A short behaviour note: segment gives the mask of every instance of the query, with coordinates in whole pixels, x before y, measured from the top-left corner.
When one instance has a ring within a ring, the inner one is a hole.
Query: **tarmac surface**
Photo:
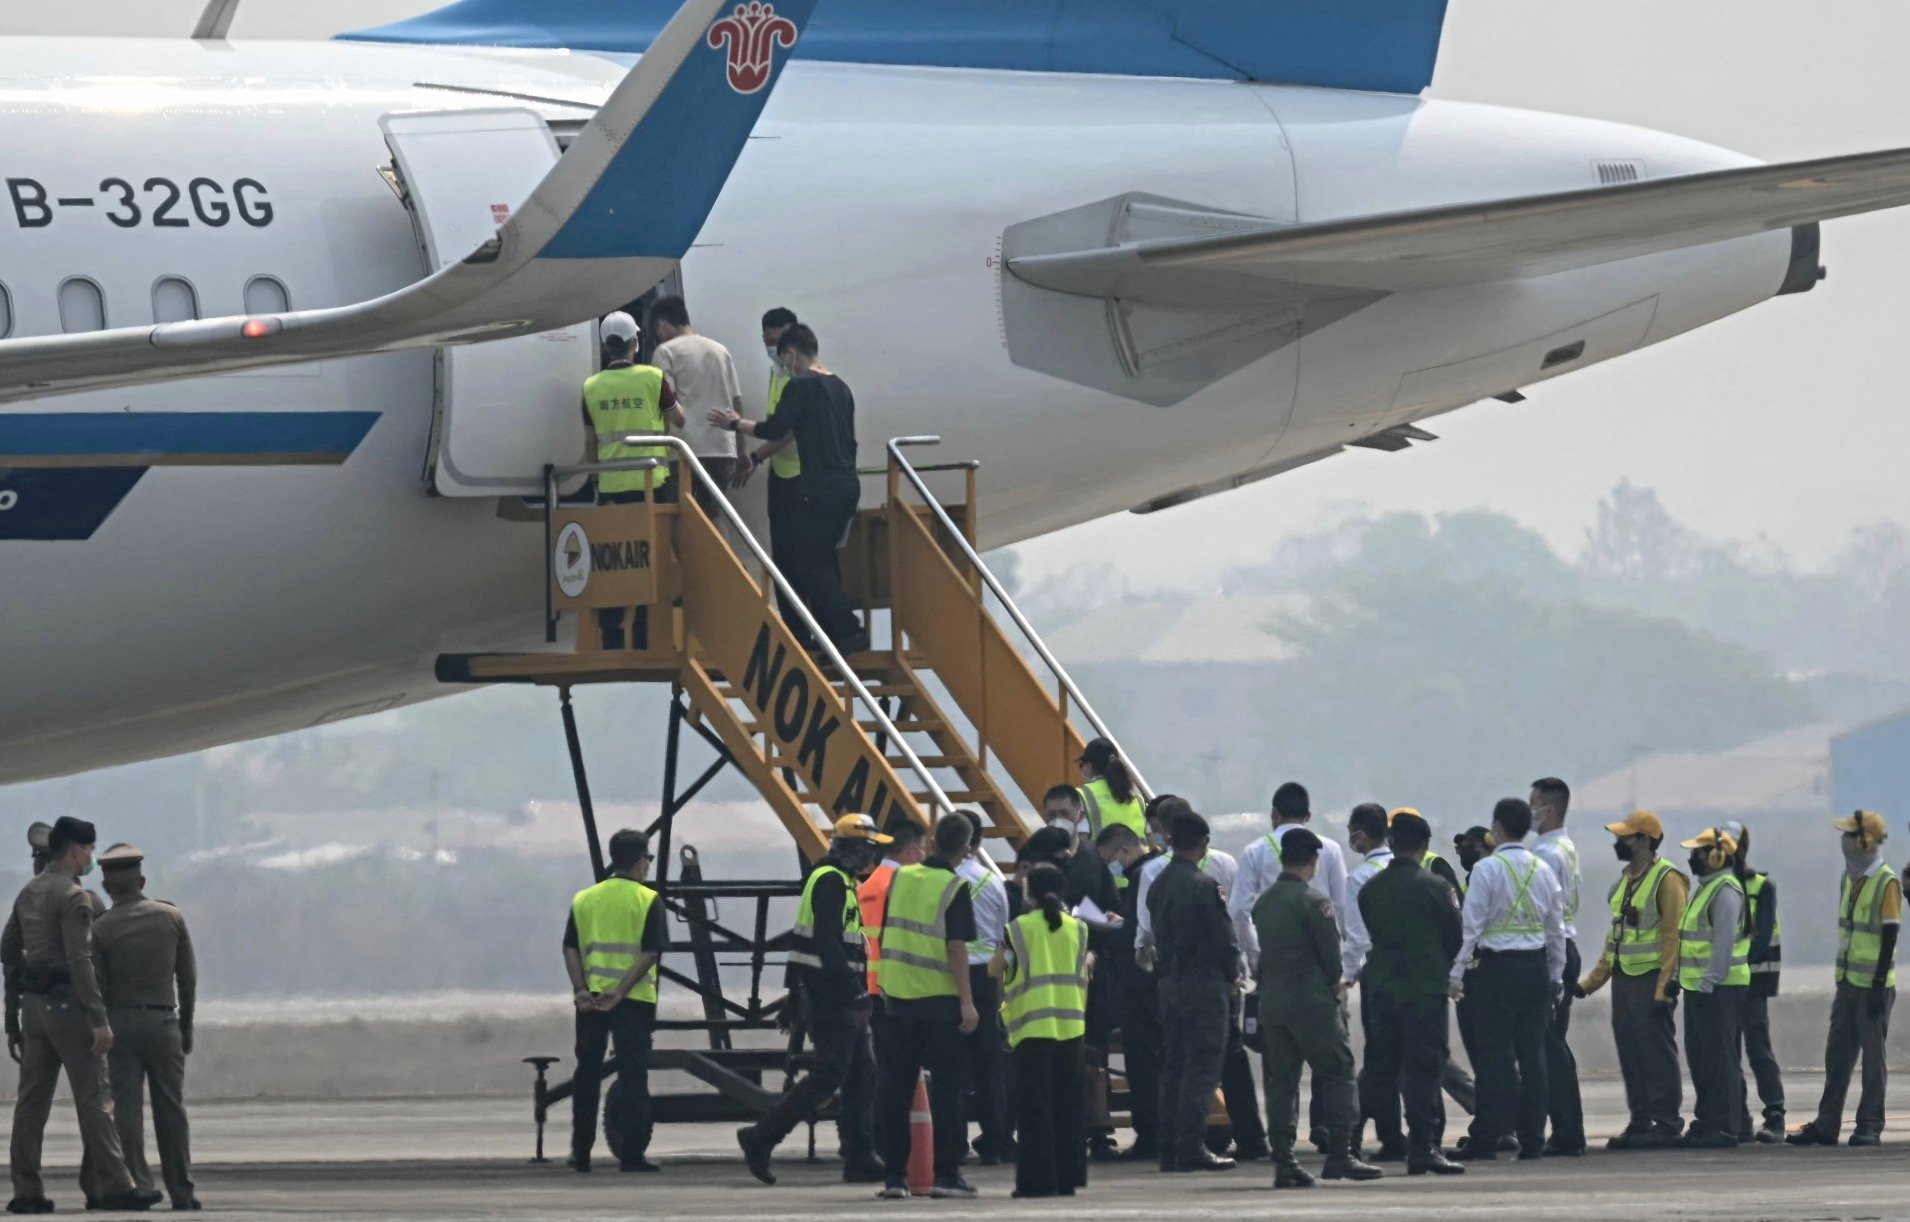
[[[193,1112],[197,1188],[208,1212],[256,1217],[461,1219],[482,1218],[774,1217],[779,1222],[805,1222],[930,1212],[941,1218],[1198,1219],[1264,1216],[1418,1218],[1449,1210],[1471,1216],[1602,1220],[1620,1216],[1761,1219],[1910,1217],[1910,1113],[1893,1113],[1881,1150],[1749,1147],[1733,1151],[1609,1153],[1601,1140],[1624,1125],[1618,1083],[1597,1079],[1584,1084],[1594,1151],[1583,1158],[1477,1164],[1462,1178],[1406,1177],[1391,1163],[1386,1178],[1369,1184],[1323,1184],[1310,1191],[1271,1193],[1268,1163],[1245,1164],[1230,1174],[1163,1176],[1150,1167],[1095,1165],[1088,1188],[1073,1200],[1011,1201],[1012,1168],[971,1168],[967,1175],[983,1194],[975,1201],[877,1202],[870,1187],[843,1185],[832,1162],[805,1163],[802,1129],[784,1147],[775,1188],[757,1184],[741,1168],[729,1126],[685,1125],[660,1129],[651,1152],[666,1168],[658,1175],[620,1175],[611,1163],[584,1177],[563,1167],[568,1116],[555,1117],[546,1142],[558,1162],[529,1166],[533,1127],[525,1098],[200,1103]],[[48,1188],[63,1213],[78,1211],[77,1144],[69,1109],[61,1104],[50,1127]],[[1807,1117],[1818,1093],[1815,1077],[1788,1076],[1793,1125]],[[817,1135],[825,1155],[833,1146],[834,1132],[825,1127]],[[1464,1118],[1455,1110],[1449,1138],[1457,1135]],[[1318,1169],[1309,1147],[1302,1161]]]

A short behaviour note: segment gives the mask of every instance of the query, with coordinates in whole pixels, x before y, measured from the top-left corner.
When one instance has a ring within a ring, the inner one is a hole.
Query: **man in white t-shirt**
[[[740,385],[730,352],[724,345],[694,332],[682,297],[670,296],[659,299],[649,310],[650,325],[659,342],[651,361],[669,379],[688,419],[681,433],[718,487],[729,487],[736,472],[739,444],[737,435],[714,424],[709,420],[709,408],[723,408],[740,412],[742,408]],[[718,513],[714,491],[698,482],[692,485],[697,502],[712,518]]]

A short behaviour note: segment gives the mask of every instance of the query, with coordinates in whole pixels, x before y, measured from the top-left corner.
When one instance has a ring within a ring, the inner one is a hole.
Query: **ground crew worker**
[[[767,464],[769,471],[766,499],[772,563],[785,572],[789,571],[789,548],[795,536],[795,515],[800,502],[801,461],[793,433],[746,453],[745,461],[738,464],[734,486],[742,487],[757,467]],[[766,400],[766,418],[774,418],[790,377],[777,351],[777,344],[784,332],[799,321],[794,311],[778,306],[766,312],[761,319],[761,333],[770,368]],[[799,621],[779,587],[776,594],[785,622],[795,627]]]
[[[573,989],[577,1063],[572,1086],[572,1167],[579,1172],[590,1172],[606,1048],[614,1039],[621,1130],[620,1171],[653,1173],[661,1168],[645,1156],[652,1134],[648,1071],[656,1019],[658,964],[667,944],[666,919],[655,892],[644,884],[652,859],[644,833],[625,828],[609,838],[609,877],[575,895],[564,939],[564,961]]]
[[[184,1070],[192,1049],[196,993],[196,960],[185,920],[177,906],[144,896],[143,853],[129,844],[115,844],[102,853],[99,860],[104,886],[113,907],[94,921],[94,938],[102,989],[114,1038],[109,1060],[116,1122],[127,1167],[140,1191],[151,1193],[156,1187],[144,1154],[144,1094],[149,1094],[163,1180],[174,1210],[199,1210],[190,1171],[189,1126],[183,1098]]]
[[[711,485],[697,483],[690,489],[697,503],[712,520],[717,520],[719,491],[735,482],[739,469],[752,465],[739,459],[739,438],[709,422],[706,410],[715,405],[742,412],[741,388],[731,354],[724,345],[694,331],[684,300],[679,296],[665,296],[651,305],[648,316],[653,333],[659,341],[651,359],[664,375],[686,417],[683,435],[711,478]]]
[[[1533,781],[1529,798],[1537,833],[1531,850],[1549,867],[1562,890],[1562,923],[1565,940],[1565,983],[1574,986],[1581,977],[1582,965],[1575,939],[1582,876],[1577,849],[1565,826],[1571,791],[1566,782],[1554,776]],[[1542,1151],[1549,1156],[1581,1156],[1586,1150],[1584,1123],[1576,1060],[1567,1039],[1575,988],[1565,988],[1547,1026],[1545,1048],[1549,1102],[1550,1132]]]
[[[1376,1037],[1372,1024],[1380,1012],[1370,996],[1371,990],[1362,975],[1371,943],[1358,898],[1364,887],[1390,864],[1395,854],[1388,841],[1388,811],[1376,803],[1356,805],[1348,816],[1347,844],[1363,859],[1348,875],[1347,888],[1349,903],[1342,916],[1342,978],[1350,988],[1357,984],[1361,995],[1361,1022],[1368,1054],[1357,1078],[1363,1123],[1371,1120],[1377,1147],[1375,1161],[1404,1159],[1408,1145],[1400,1120],[1400,1075],[1398,1066],[1371,1054]],[[1356,1131],[1355,1150],[1361,1145]]]
[[[1163,1049],[1160,1070],[1159,1145],[1162,1170],[1178,1171],[1232,1170],[1235,1160],[1215,1156],[1205,1145],[1209,1104],[1221,1080],[1230,1011],[1230,994],[1241,982],[1241,954],[1216,880],[1202,873],[1198,865],[1209,849],[1208,822],[1190,810],[1175,815],[1169,834],[1173,855],[1147,895],[1156,947]]]
[[[0,956],[20,981],[22,992],[22,1062],[10,1145],[11,1213],[49,1213],[55,1206],[46,1196],[40,1170],[44,1130],[61,1068],[66,1071],[78,1116],[83,1147],[82,1186],[89,1205],[107,1209],[145,1210],[162,1195],[138,1190],[125,1164],[109,1092],[107,1059],[114,1041],[97,975],[92,936],[94,909],[77,879],[91,871],[96,833],[91,823],[64,815],[49,829],[47,866],[19,893],[0,939]]]
[[[1478,1103],[1469,1134],[1455,1154],[1463,1160],[1495,1160],[1501,1137],[1516,1131],[1522,1159],[1541,1158],[1549,1099],[1543,1035],[1562,986],[1565,954],[1561,917],[1562,893],[1554,875],[1524,842],[1532,823],[1531,807],[1523,799],[1505,798],[1495,804],[1492,829],[1494,854],[1475,868],[1462,913],[1464,935],[1461,951],[1449,974],[1454,993],[1474,998],[1475,1041],[1481,1057],[1474,1067],[1478,1086]]]
[[[919,864],[902,867],[892,880],[882,926],[882,956],[877,970],[886,1025],[879,1064],[876,1121],[880,1154],[887,1168],[883,1198],[906,1200],[912,1102],[922,1069],[929,1071],[935,1170],[931,1197],[972,1198],[977,1194],[959,1173],[965,1143],[963,1119],[964,1037],[975,1030],[979,1021],[970,989],[967,944],[977,936],[969,885],[955,870],[969,849],[973,826],[958,813],[941,815],[931,835],[931,853]]]
[[[776,1183],[769,1163],[776,1144],[840,1092],[845,1183],[870,1183],[882,1181],[884,1169],[874,1151],[873,1122],[874,1060],[870,1037],[864,932],[856,888],[857,880],[876,866],[882,847],[895,843],[865,814],[848,814],[835,821],[829,849],[809,873],[800,898],[788,959],[815,1054],[813,1067],[754,1124],[737,1130],[737,1140],[750,1173],[766,1184]]]
[[[1627,1129],[1607,1141],[1609,1149],[1665,1148],[1681,1139],[1682,1083],[1673,1018],[1677,964],[1677,933],[1689,892],[1685,876],[1656,853],[1664,834],[1656,814],[1641,810],[1606,828],[1615,837],[1614,850],[1625,869],[1609,893],[1610,924],[1601,961],[1578,986],[1578,998],[1594,993],[1609,979],[1613,987],[1611,1023],[1630,1115]]]
[[[731,408],[711,408],[707,418],[723,427],[768,441],[794,435],[801,452],[800,501],[791,517],[792,537],[785,550],[786,566],[778,565],[822,631],[844,655],[867,651],[870,641],[844,593],[837,553],[855,519],[860,496],[855,429],[855,401],[848,384],[819,361],[819,340],[810,328],[797,322],[786,328],[777,342],[778,354],[791,379],[783,391],[776,414],[760,422],[748,420]],[[800,641],[807,635],[799,622],[791,625]]]
[[[1845,868],[1839,896],[1839,947],[1835,975],[1836,982],[1825,1055],[1825,1083],[1816,1117],[1786,1138],[1791,1145],[1836,1145],[1850,1077],[1860,1053],[1862,1057],[1861,1091],[1850,1146],[1878,1146],[1884,1124],[1888,1026],[1895,995],[1894,963],[1901,913],[1901,886],[1893,870],[1882,860],[1882,845],[1888,834],[1881,814],[1861,810],[1832,824],[1841,831]]]
[[[921,862],[926,856],[927,829],[912,819],[904,818],[893,822],[887,831],[890,841],[889,854],[857,885],[856,894],[864,933],[867,962],[867,991],[871,999],[879,995],[877,970],[881,922],[890,886],[896,872],[904,866]],[[871,1026],[879,1051],[881,1006],[873,1006]]]
[[[666,464],[653,470],[608,471],[597,474],[598,501],[602,504],[638,503],[652,498],[658,503],[675,503],[678,491],[667,461],[673,451],[663,446],[626,444],[621,438],[632,433],[664,434],[666,421],[682,429],[688,419],[676,402],[674,391],[660,369],[636,363],[639,328],[628,313],[615,312],[603,318],[599,329],[608,361],[605,368],[583,383],[583,413],[591,448],[598,463],[655,457]],[[624,608],[602,608],[597,613],[604,650],[625,649]],[[647,649],[648,607],[633,607],[627,648]]]
[[[1750,832],[1741,822],[1727,821],[1721,829],[1738,842],[1734,868],[1744,888],[1752,929],[1749,957],[1751,981],[1745,1000],[1742,1034],[1743,1055],[1750,1064],[1763,1111],[1761,1126],[1753,1130],[1748,1109],[1748,1092],[1741,1090],[1747,1104],[1740,1114],[1739,1140],[1763,1144],[1782,1144],[1786,1134],[1785,1116],[1786,1110],[1782,1076],[1771,1045],[1769,1000],[1777,994],[1781,964],[1781,929],[1775,885],[1766,873],[1753,870],[1749,863]]]
[[[1257,979],[1269,1133],[1276,1189],[1313,1186],[1313,1177],[1299,1166],[1293,1153],[1297,1136],[1299,1075],[1304,1065],[1312,1069],[1313,1097],[1327,1139],[1323,1178],[1362,1180],[1378,1178],[1382,1173],[1353,1154],[1350,1146],[1360,1113],[1344,1004],[1346,989],[1338,923],[1331,901],[1311,888],[1323,844],[1309,829],[1295,828],[1282,839],[1282,873],[1254,905],[1252,916],[1262,949]]]
[[[1472,873],[1477,864],[1492,853],[1490,829],[1476,825],[1454,835],[1455,855],[1463,872],[1458,884],[1462,899],[1469,886]]]
[[[1448,882],[1423,868],[1423,854],[1431,844],[1431,829],[1423,818],[1409,810],[1394,813],[1387,834],[1390,849],[1385,865],[1362,882],[1356,893],[1362,927],[1370,940],[1360,984],[1366,1055],[1359,1079],[1362,1096],[1384,1089],[1387,1113],[1397,1108],[1396,1098],[1403,1098],[1409,1141],[1405,1156],[1408,1174],[1462,1174],[1464,1167],[1445,1158],[1442,1148],[1445,1114],[1440,1085],[1449,1056],[1447,1011],[1449,972],[1463,940],[1459,898]]]
[[[1020,1127],[1014,1197],[1070,1196],[1087,1183],[1083,1125],[1086,1010],[1089,980],[1094,964],[1084,923],[1065,912],[1065,877],[1056,865],[1043,863],[1028,871],[1028,899],[1033,910],[1011,922],[989,968],[1001,981],[1007,1037],[1013,1049],[1017,1115]]]
[[[1144,841],[1148,836],[1144,805],[1127,767],[1110,740],[1097,737],[1087,743],[1077,763],[1085,783],[1078,791],[1089,824],[1088,836],[1097,838],[1103,828],[1114,822],[1126,826]]]
[[[1090,936],[1090,949],[1105,968],[1091,984],[1087,1038],[1091,1067],[1097,1055],[1105,1068],[1110,1035],[1117,1027],[1122,1036],[1123,1068],[1128,1088],[1134,1143],[1117,1156],[1125,1160],[1167,1160],[1160,1138],[1160,1065],[1162,1041],[1159,999],[1155,974],[1137,960],[1138,904],[1141,876],[1162,854],[1122,822],[1113,822],[1100,831],[1093,857],[1102,864],[1102,874],[1119,871],[1119,884],[1109,875],[1100,895],[1092,896],[1099,905],[1111,900],[1112,928]],[[1097,1133],[1090,1144],[1096,1158],[1111,1158],[1111,1129],[1108,1135]],[[1071,870],[1068,897],[1074,899],[1078,884]]]
[[[1008,1115],[1006,1045],[1001,1016],[1001,989],[998,978],[988,971],[1006,933],[1010,915],[1008,895],[1002,878],[986,859],[979,813],[965,809],[957,811],[971,822],[972,837],[969,849],[956,871],[969,884],[977,935],[969,944],[968,959],[971,992],[979,1018],[976,1029],[966,1036],[967,1087],[975,1093],[977,1134],[973,1147],[980,1166],[993,1166],[1014,1157],[1014,1141]]]
[[[1696,888],[1680,919],[1679,990],[1686,995],[1685,1050],[1695,1094],[1692,1122],[1681,1144],[1693,1148],[1735,1148],[1742,1105],[1739,1054],[1743,1001],[1750,985],[1749,956],[1750,931],[1741,883],[1732,867],[1737,843],[1716,827],[1680,844],[1690,852],[1689,862]]]

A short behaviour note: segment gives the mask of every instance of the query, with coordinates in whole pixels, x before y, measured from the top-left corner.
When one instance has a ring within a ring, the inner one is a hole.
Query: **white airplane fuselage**
[[[763,309],[790,305],[821,334],[825,361],[855,387],[865,464],[896,434],[940,433],[946,456],[981,460],[981,539],[991,548],[1259,471],[1671,337],[1770,298],[1784,280],[1792,245],[1783,231],[1535,279],[1389,296],[1164,408],[1080,385],[1011,362],[1003,332],[998,244],[1008,226],[1131,192],[1293,222],[1599,186],[1601,163],[1635,163],[1651,178],[1750,164],[1749,159],[1688,140],[1601,122],[1409,97],[1203,81],[797,63],[786,75],[681,273],[697,329],[731,346],[756,415],[769,369],[755,338]],[[542,641],[542,529],[501,515],[499,499],[426,496],[422,480],[437,394],[432,354],[414,351],[0,405],[6,413],[376,413],[375,421],[341,464],[161,465],[146,471],[86,539],[20,540],[5,529],[32,484],[0,468],[0,781],[55,775],[294,729],[444,694],[431,669],[439,652],[537,647]],[[275,277],[298,309],[362,301],[412,284],[426,272],[410,212],[379,172],[391,159],[378,123],[391,112],[526,106],[559,125],[590,111],[525,98],[599,103],[624,70],[596,55],[365,45],[25,39],[3,44],[13,69],[0,80],[0,279],[16,336],[60,332],[63,283],[80,276],[99,285],[109,327],[152,321],[158,281],[188,280],[202,316],[243,313],[248,281]],[[1536,375],[1539,354],[1581,340],[1584,354]]]

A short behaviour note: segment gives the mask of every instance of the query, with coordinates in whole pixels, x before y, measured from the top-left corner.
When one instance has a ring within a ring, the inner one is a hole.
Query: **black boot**
[[[1411,1150],[1406,1157],[1406,1169],[1409,1176],[1425,1174],[1444,1175],[1457,1175],[1465,1173],[1465,1167],[1446,1158],[1438,1145],[1434,1144]]]
[[[1315,1179],[1296,1162],[1293,1147],[1296,1134],[1293,1130],[1269,1131],[1270,1157],[1274,1164],[1275,1171],[1272,1187],[1277,1189],[1314,1187]]]
[[[1351,1152],[1351,1131],[1342,1127],[1330,1131],[1326,1158],[1321,1178],[1329,1180],[1347,1179],[1357,1181],[1365,1181],[1382,1177],[1382,1169],[1362,1161]]]

